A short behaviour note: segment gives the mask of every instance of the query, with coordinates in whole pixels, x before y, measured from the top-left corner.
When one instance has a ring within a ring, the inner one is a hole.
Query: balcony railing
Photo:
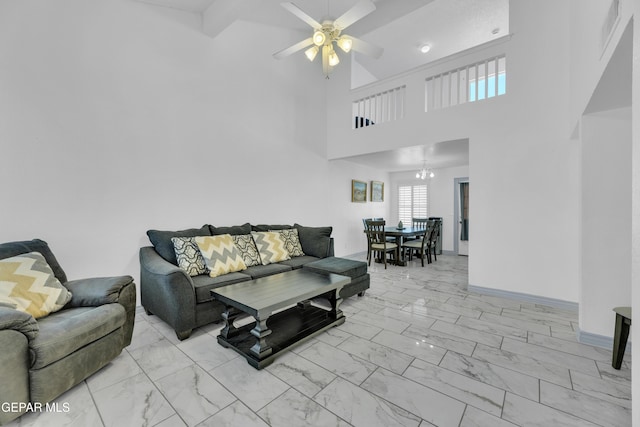
[[[470,102],[473,102],[506,94],[506,55],[501,55],[429,77],[425,79],[425,112]]]
[[[398,87],[371,95],[357,100],[353,101],[352,116],[352,128],[356,129],[386,122],[398,120],[404,117],[405,113],[405,104],[406,84]]]

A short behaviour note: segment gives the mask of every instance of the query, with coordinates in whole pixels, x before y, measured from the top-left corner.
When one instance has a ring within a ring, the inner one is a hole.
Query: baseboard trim
[[[578,341],[583,344],[586,344],[603,348],[610,350],[613,348],[614,338],[597,334],[590,333],[583,331],[578,328],[577,337]],[[629,340],[626,346],[625,354],[631,354],[632,344]]]
[[[553,307],[577,312],[579,308],[579,303],[522,293],[501,290],[490,288],[468,285],[468,291],[480,294],[505,298],[508,299],[544,305]],[[583,331],[578,327],[576,335],[578,342],[610,350],[613,348],[613,337],[610,337]],[[625,353],[631,354],[632,348],[632,343],[628,340]]]
[[[513,300],[545,305],[553,307],[577,312],[579,307],[579,303],[540,296],[523,293],[502,290],[491,288],[481,287],[472,285],[468,285],[468,291],[486,295],[500,297]]]
[[[356,258],[358,259],[364,257],[366,260],[367,254],[367,252],[365,251],[363,252],[359,252],[347,255],[340,256],[343,258],[347,258],[349,259]]]

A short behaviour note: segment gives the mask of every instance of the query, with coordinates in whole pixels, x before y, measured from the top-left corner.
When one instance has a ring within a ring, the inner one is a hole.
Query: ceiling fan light
[[[313,42],[316,46],[320,46],[324,44],[326,40],[326,35],[321,31],[319,30],[314,32],[313,37]]]
[[[430,51],[431,47],[429,44],[424,44],[420,47],[420,51],[423,53],[428,53]]]
[[[337,45],[346,53],[348,53],[351,49],[353,44],[353,40],[347,37],[342,37],[338,38]]]
[[[339,64],[340,61],[338,56],[334,50],[333,49],[329,52],[328,59],[329,66],[333,67]]]
[[[312,46],[312,47],[306,50],[305,53],[306,57],[310,60],[308,61],[313,61],[318,53],[320,51],[319,50],[318,46]]]

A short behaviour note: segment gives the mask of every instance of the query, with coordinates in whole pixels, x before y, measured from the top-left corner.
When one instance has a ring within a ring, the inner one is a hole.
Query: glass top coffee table
[[[225,324],[217,340],[220,345],[233,349],[245,357],[249,364],[260,370],[271,363],[278,355],[332,327],[342,324],[345,320],[343,313],[339,308],[341,301],[339,294],[342,287],[351,281],[350,277],[333,274],[322,274],[298,269],[245,282],[228,285],[211,290],[212,297],[226,305],[226,309],[222,316]],[[243,312],[255,318],[256,322],[236,328],[234,322]],[[309,301],[317,296],[326,296],[330,304],[329,310],[311,305]]]

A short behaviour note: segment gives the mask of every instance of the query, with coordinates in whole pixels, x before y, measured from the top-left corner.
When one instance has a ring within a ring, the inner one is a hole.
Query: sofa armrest
[[[114,277],[89,278],[65,282],[64,286],[72,293],[72,298],[66,307],[91,307],[114,303],[118,303],[124,307],[126,314],[126,320],[123,326],[123,346],[126,347],[131,343],[135,319],[136,299],[136,286],[131,276],[118,276]]]
[[[327,257],[331,257],[335,256],[334,247],[334,239],[332,236],[330,239],[329,246],[328,250]]]
[[[155,314],[171,326],[178,333],[189,331],[195,323],[196,301],[195,288],[191,277],[182,269],[168,262],[157,253],[153,247],[141,247],[139,254],[140,260],[140,277],[141,299],[142,305],[148,313]]]
[[[30,342],[33,339],[38,335],[39,329],[37,322],[30,314],[7,307],[0,306],[0,330],[14,330],[23,334],[27,337]]]
[[[133,278],[130,276],[121,276],[117,277],[111,277],[91,278],[69,281],[63,285],[72,293],[72,298],[68,305],[70,307],[85,307],[98,306],[106,304],[119,302],[120,293],[124,287],[133,283]]]

